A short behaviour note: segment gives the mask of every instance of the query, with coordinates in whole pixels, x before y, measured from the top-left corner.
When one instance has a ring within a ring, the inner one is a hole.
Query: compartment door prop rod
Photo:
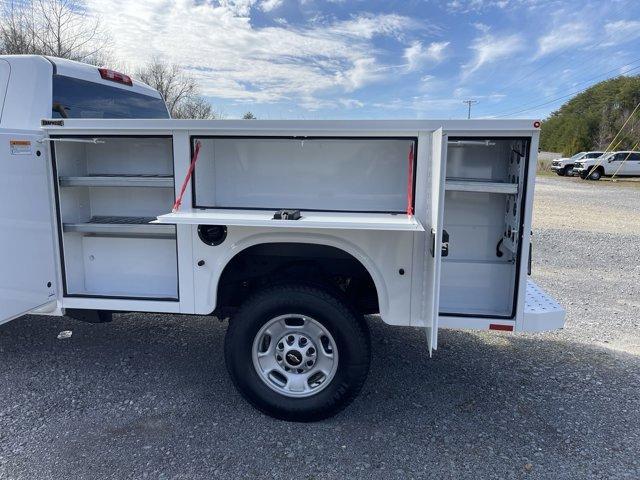
[[[407,208],[406,212],[409,216],[413,215],[413,180],[414,174],[413,170],[414,164],[414,147],[412,143],[408,156],[408,175],[407,198]]]
[[[201,146],[201,143],[198,139],[195,143],[194,153],[192,157],[191,162],[184,180],[181,187],[180,193],[176,199],[172,209],[172,213],[175,213],[179,211],[181,206],[183,197],[187,186],[192,176],[199,154]]]

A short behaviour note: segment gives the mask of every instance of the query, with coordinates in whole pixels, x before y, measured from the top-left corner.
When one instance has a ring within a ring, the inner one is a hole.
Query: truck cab
[[[41,119],[101,118],[118,119],[142,118],[169,119],[170,115],[159,92],[145,84],[115,71],[60,58],[31,55],[0,56],[0,187],[2,198],[0,209],[0,247],[2,251],[2,274],[0,280],[0,323],[41,308],[40,313],[60,314],[61,310],[57,304],[58,246],[55,240],[55,219],[52,208],[53,188],[51,163],[46,161],[48,150],[41,128]],[[28,251],[28,255],[18,257],[17,252]],[[34,271],[42,272],[44,276],[34,275]]]
[[[39,129],[42,118],[170,118],[166,105],[158,91],[143,83],[115,71],[61,58],[32,55],[9,55],[0,57],[0,128],[27,130]]]

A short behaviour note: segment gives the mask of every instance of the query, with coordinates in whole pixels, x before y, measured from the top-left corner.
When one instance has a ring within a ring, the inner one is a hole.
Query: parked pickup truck
[[[0,129],[38,129],[42,118],[147,118],[166,119],[170,118],[167,108],[159,92],[145,84],[115,71],[60,58],[31,55],[9,55],[0,57]]]
[[[233,384],[250,403],[265,413],[288,420],[313,421],[333,415],[352,401],[366,382],[371,353],[370,321],[423,329],[426,355],[436,350],[439,328],[527,332],[562,328],[565,316],[563,308],[527,277],[531,264],[531,225],[540,122],[531,120],[483,120],[315,121],[171,120],[156,91],[115,72],[42,57],[0,58],[0,87],[4,100],[0,136],[0,323],[28,314],[65,315],[92,322],[108,321],[114,311],[207,315],[229,320],[223,354]]]
[[[603,176],[640,176],[640,152],[634,151],[620,151],[607,154],[599,158],[582,159],[576,162],[574,166],[574,171],[583,179],[598,180]]]
[[[562,158],[553,160],[551,166],[551,170],[555,171],[559,176],[568,176],[573,174],[574,164],[578,161],[585,159],[594,159],[599,157],[605,152],[595,151],[588,152],[580,152],[568,158]]]

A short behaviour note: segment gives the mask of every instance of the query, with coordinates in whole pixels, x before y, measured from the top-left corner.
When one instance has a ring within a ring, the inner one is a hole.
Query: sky
[[[180,64],[199,84],[202,93],[224,118],[237,118],[249,110],[262,119],[467,118],[466,99],[478,101],[471,109],[473,118],[544,118],[577,92],[603,79],[622,74],[640,74],[640,0],[442,0],[87,0],[88,11],[100,17],[110,31],[113,55],[131,65],[143,64],[153,57]]]

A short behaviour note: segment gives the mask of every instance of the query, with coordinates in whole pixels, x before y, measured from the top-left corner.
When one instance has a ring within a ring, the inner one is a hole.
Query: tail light
[[[102,79],[119,83],[129,86],[133,86],[133,83],[131,77],[116,71],[105,68],[98,68],[99,72]]]

